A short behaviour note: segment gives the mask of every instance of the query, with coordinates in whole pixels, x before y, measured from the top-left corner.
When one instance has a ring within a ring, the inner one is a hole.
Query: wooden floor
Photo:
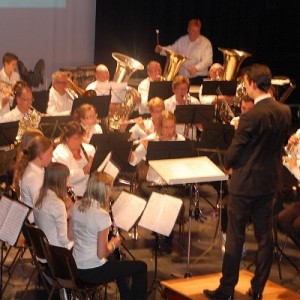
[[[168,300],[181,300],[190,299],[197,300],[208,299],[203,294],[203,289],[209,289],[214,290],[218,285],[219,280],[221,276],[221,273],[198,276],[182,279],[176,279],[163,281],[161,282]],[[266,284],[265,289],[263,295],[264,300],[288,299],[295,300],[300,300],[300,295],[277,284],[268,280]],[[241,270],[239,276],[239,281],[235,289],[234,299],[239,300],[249,299],[245,292],[249,289],[251,277],[253,277],[253,273],[245,270]]]

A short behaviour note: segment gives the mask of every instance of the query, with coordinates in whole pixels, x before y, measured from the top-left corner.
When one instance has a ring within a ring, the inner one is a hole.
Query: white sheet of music
[[[147,203],[144,199],[137,196],[129,193],[125,191],[122,191],[112,206],[112,211],[114,219],[116,226],[128,232],[133,226],[142,213]]]
[[[16,242],[20,232],[25,219],[29,211],[28,207],[16,201],[11,200],[3,196],[0,201],[0,222],[1,226],[0,233],[0,239],[8,243],[13,246]]]
[[[113,162],[109,160],[106,165],[104,169],[104,172],[110,175],[115,179],[119,173],[120,170],[119,169]]]
[[[156,160],[149,161],[149,165],[163,178],[166,183],[170,185],[177,184],[181,184],[201,182],[205,182],[220,181],[227,180],[228,176],[215,165],[208,157],[204,156],[199,157],[183,158],[174,159]]]
[[[150,197],[147,205],[144,212],[138,225],[145,228],[160,234],[167,236],[169,236],[173,228],[179,213],[180,209],[182,205],[182,200],[178,198],[166,194],[162,194],[155,192],[153,192]]]
[[[97,169],[98,172],[102,172],[110,159],[111,159],[112,153],[113,152],[109,152],[103,161],[99,166]]]

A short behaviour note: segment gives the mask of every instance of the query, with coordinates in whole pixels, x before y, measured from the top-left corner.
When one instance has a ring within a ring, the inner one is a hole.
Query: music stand
[[[159,234],[167,236],[170,236],[182,205],[182,200],[178,198],[169,195],[152,192],[146,207],[138,225],[147,229],[155,233],[155,259],[154,278],[150,288],[148,292],[148,297],[154,291],[158,288],[162,296],[164,296],[163,289],[157,276],[157,264],[158,256],[159,238]]]
[[[215,109],[214,105],[201,105],[193,104],[191,105],[177,105],[175,110],[174,113],[176,117],[176,122],[179,123],[187,123],[191,124],[202,123],[212,123],[215,115]]]
[[[54,139],[60,136],[63,130],[63,127],[71,120],[71,116],[42,116],[39,124],[39,128],[43,133],[45,136],[49,138]]]
[[[15,122],[0,123],[0,146],[5,146],[9,145],[14,144],[15,138],[16,138],[19,126],[19,121],[13,121]]]
[[[227,176],[208,158],[205,156],[200,157],[196,157],[173,159],[157,160],[149,161],[149,165],[159,174],[167,184],[171,185],[176,184],[190,184],[191,190],[192,191],[192,184],[200,182],[205,182],[220,181],[222,185],[222,181],[227,180]],[[188,252],[187,263],[187,271],[183,277],[191,277],[190,266],[190,257],[191,235],[191,229],[192,211],[191,213],[192,193],[190,194],[189,224],[188,237],[188,247],[187,254]]]
[[[128,163],[128,159],[132,146],[132,141],[128,141],[129,137],[130,137],[131,133],[127,132],[122,133],[120,132],[109,132],[105,134],[94,134],[91,139],[90,143],[96,148],[96,152],[94,156],[93,161],[91,168],[91,173],[97,170],[99,166],[103,161],[110,151],[112,154],[112,161],[119,167],[121,172],[131,172],[136,169]]]
[[[221,95],[234,96],[236,92],[237,82],[235,81],[219,81],[205,80],[203,81],[202,94],[205,95]]]
[[[90,104],[94,106],[98,115],[98,118],[105,118],[108,116],[110,103],[111,99],[111,95],[104,95],[100,96],[83,97],[75,99],[72,108],[71,115],[73,114],[76,109],[80,106],[85,103]]]
[[[172,85],[172,81],[159,81],[157,82],[150,82],[148,97],[148,101],[155,97],[158,97],[164,100],[167,99],[173,95]]]

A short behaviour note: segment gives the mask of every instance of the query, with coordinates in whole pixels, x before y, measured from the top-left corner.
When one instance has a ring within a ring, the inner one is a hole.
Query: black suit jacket
[[[229,189],[230,193],[237,196],[253,196],[253,197],[270,195],[276,193],[280,182],[279,177],[282,164],[282,150],[287,138],[288,132],[291,125],[291,112],[289,107],[283,104],[277,102],[272,98],[265,98],[257,103],[250,111],[240,117],[239,125],[234,135],[232,142],[225,155],[224,162],[226,168],[233,168]]]

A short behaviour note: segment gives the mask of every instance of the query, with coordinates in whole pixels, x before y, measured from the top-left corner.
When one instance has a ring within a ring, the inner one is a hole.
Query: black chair
[[[93,300],[93,295],[98,294],[103,286],[106,287],[106,283],[100,284],[90,284],[83,281],[79,278],[78,274],[78,270],[73,256],[70,250],[66,248],[50,245],[45,237],[43,240],[43,247],[46,258],[54,278],[54,284],[51,292],[48,299],[51,299],[54,289],[64,288],[70,290],[73,297],[77,299],[86,299],[89,297]]]
[[[38,272],[39,277],[42,281],[43,285],[45,288],[48,294],[50,294],[50,289],[46,279],[45,276],[50,276],[46,273],[48,269],[46,258],[42,244],[42,239],[47,239],[44,233],[41,229],[34,225],[28,224],[30,223],[25,223],[25,227],[28,233],[28,234],[30,241],[31,247],[30,245],[30,250],[35,267],[34,271],[31,276],[26,288],[27,289],[36,271]]]

